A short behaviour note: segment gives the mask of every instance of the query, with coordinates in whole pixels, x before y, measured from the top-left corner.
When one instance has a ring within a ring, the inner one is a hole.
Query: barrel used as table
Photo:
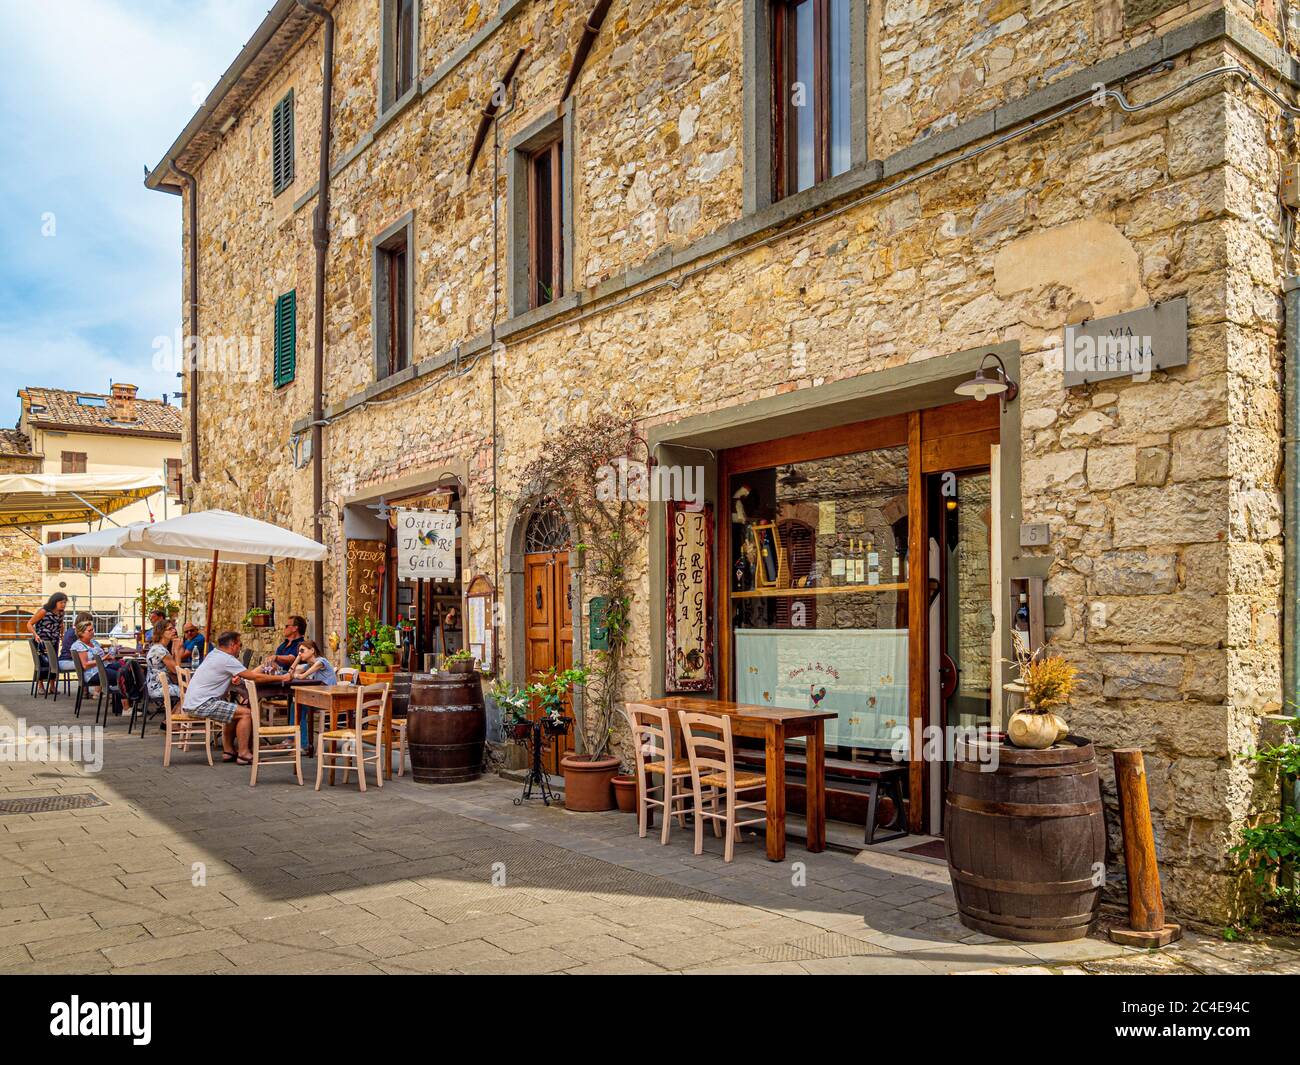
[[[1072,735],[1050,749],[1033,751],[995,743],[968,742],[956,755],[946,798],[945,834],[949,868],[960,919],[965,926],[992,936],[1026,942],[1054,942],[1084,938],[1096,918],[1104,879],[1106,838],[1097,768],[1091,741]]]
[[[418,783],[452,783],[474,780],[481,774],[486,734],[486,716],[479,673],[457,674],[438,672],[412,675],[407,716],[407,739],[413,778]]]

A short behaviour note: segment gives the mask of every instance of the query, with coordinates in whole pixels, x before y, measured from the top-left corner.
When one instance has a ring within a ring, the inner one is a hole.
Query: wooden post
[[[147,605],[147,585],[146,560],[141,558],[141,619],[140,628],[142,645],[147,647],[149,642],[149,636],[147,632],[147,620],[148,616]]]
[[[207,611],[205,619],[206,633],[206,649],[210,651],[215,647],[213,628],[213,618],[216,578],[217,576],[218,552],[214,551],[212,561],[212,569],[210,574],[207,601]]]
[[[1181,926],[1166,922],[1150,815],[1148,791],[1142,751],[1138,749],[1115,749],[1113,755],[1128,885],[1129,925],[1111,928],[1109,934],[1112,941],[1125,945],[1148,947],[1164,946],[1181,937]]]

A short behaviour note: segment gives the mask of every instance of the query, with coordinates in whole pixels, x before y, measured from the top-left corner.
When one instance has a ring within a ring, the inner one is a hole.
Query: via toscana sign
[[[455,581],[456,574],[455,542],[457,515],[454,511],[426,510],[397,510],[396,525],[398,578],[402,580],[425,579],[439,581]]]

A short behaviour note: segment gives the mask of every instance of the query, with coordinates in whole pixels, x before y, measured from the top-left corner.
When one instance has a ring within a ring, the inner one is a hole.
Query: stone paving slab
[[[573,815],[558,807],[512,805],[520,786],[493,778],[430,789],[403,777],[362,794],[353,786],[299,787],[281,773],[248,787],[248,770],[182,755],[166,770],[161,765],[161,735],[129,736],[117,719],[107,729],[103,772],[88,775],[79,765],[0,762],[0,794],[14,797],[90,790],[108,803],[105,807],[0,818],[0,973],[568,973],[575,974],[674,973],[854,974],[869,973],[1095,973],[1148,968],[1172,972],[1300,971],[1300,952],[1284,945],[1226,944],[1191,936],[1178,950],[1152,957],[1093,938],[1070,944],[1009,944],[972,932],[958,922],[944,866],[886,852],[809,854],[792,840],[785,863],[766,862],[761,837],[747,835],[731,865],[721,861],[721,841],[706,833],[703,855],[693,854],[693,836],[674,826],[668,846],[636,836],[634,821],[621,813]],[[68,723],[71,705],[30,698],[23,684],[0,685],[0,725]]]

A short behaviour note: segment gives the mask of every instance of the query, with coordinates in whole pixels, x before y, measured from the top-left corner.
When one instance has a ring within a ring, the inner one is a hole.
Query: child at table
[[[317,643],[310,639],[303,639],[295,661],[290,671],[290,694],[294,685],[334,685],[338,683],[335,667],[323,656]],[[303,750],[310,753],[308,724],[310,712],[300,714],[301,719],[299,723]],[[295,703],[293,712],[297,712]]]

